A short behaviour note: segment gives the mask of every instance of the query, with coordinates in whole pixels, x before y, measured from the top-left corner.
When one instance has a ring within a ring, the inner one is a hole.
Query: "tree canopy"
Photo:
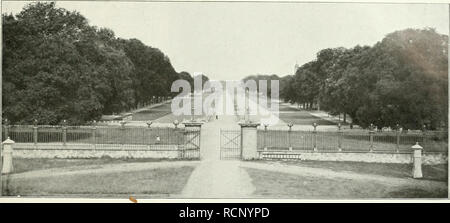
[[[387,34],[384,39],[373,46],[358,46],[348,49],[342,47],[322,50],[318,53],[316,59],[301,66],[294,75],[285,77],[287,85],[282,88],[281,96],[287,101],[299,103],[319,104],[321,109],[333,113],[341,113],[350,115],[354,123],[366,127],[372,123],[377,126],[384,127],[394,127],[398,124],[406,128],[417,129],[424,127],[434,129],[447,126],[448,102],[448,56],[447,52],[448,36],[439,34],[434,29],[427,28],[423,29],[408,29]]]
[[[257,89],[258,91],[260,90],[259,81],[261,80],[265,80],[267,85],[267,94],[266,96],[270,97],[271,95],[271,82],[272,80],[276,80],[280,81],[280,77],[279,76],[275,74],[269,75],[258,74],[256,75],[250,75],[244,78],[243,81],[252,80],[256,81],[257,85]]]
[[[2,14],[3,36],[3,116],[14,123],[31,123],[35,118],[42,124],[56,124],[65,119],[74,124],[80,124],[97,119],[103,114],[115,113],[129,110],[140,104],[149,102],[154,96],[174,96],[170,91],[170,87],[173,81],[179,78],[193,80],[188,72],[177,73],[171,64],[169,58],[158,49],[148,46],[136,39],[123,39],[117,38],[112,30],[89,25],[87,19],[77,12],[56,7],[54,2],[38,2],[28,4],[18,15]]]

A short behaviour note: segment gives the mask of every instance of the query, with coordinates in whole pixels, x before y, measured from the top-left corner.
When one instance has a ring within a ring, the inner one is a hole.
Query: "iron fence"
[[[269,130],[258,130],[258,150],[264,150],[283,151],[292,150],[332,152],[375,152],[398,153],[407,153],[411,152],[411,146],[417,142],[424,148],[424,152],[435,152],[448,153],[448,132],[431,131],[406,133],[404,132],[380,132],[370,131],[364,132],[360,131],[356,132],[346,131],[327,132],[319,131],[303,131],[281,130]]]
[[[200,129],[192,129],[188,130],[184,128],[156,127],[120,126],[57,126],[35,125],[4,125],[2,133],[2,141],[8,137],[18,143],[29,146],[47,146],[56,147],[64,149],[66,146],[71,148],[76,145],[92,148],[114,148],[135,150],[137,148],[146,150],[172,150],[176,149],[181,151],[181,157],[186,158],[198,158],[200,155]]]

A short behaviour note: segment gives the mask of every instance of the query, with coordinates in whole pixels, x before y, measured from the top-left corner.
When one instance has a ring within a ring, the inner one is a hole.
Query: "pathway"
[[[242,168],[240,168],[240,161],[228,160],[220,160],[220,129],[241,129],[236,122],[236,117],[233,115],[221,115],[218,120],[214,119],[203,125],[201,131],[201,163],[193,172],[184,189],[181,195],[184,198],[249,198],[255,189],[247,172]]]

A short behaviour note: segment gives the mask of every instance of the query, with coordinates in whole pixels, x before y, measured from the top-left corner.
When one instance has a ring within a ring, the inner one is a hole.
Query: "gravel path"
[[[181,195],[185,198],[249,198],[255,189],[248,174],[240,165],[241,161],[232,161],[220,160],[220,129],[241,129],[236,122],[236,117],[233,115],[220,115],[218,120],[214,119],[202,126],[201,135],[201,163],[194,171],[191,176]]]
[[[243,198],[250,197],[255,189],[247,172],[242,168],[240,168],[240,161],[234,161],[220,160],[220,129],[221,127],[229,129],[238,127],[234,120],[234,116],[220,116],[218,120],[204,124],[201,131],[201,157],[202,161],[193,172],[184,189],[180,197],[189,198]]]

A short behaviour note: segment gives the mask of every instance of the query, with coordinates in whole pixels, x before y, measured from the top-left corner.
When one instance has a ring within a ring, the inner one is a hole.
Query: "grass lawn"
[[[347,179],[333,178],[308,177],[289,174],[255,169],[247,168],[246,169],[252,180],[252,182],[256,189],[254,195],[258,197],[269,198],[279,198],[316,199],[336,199],[379,198],[447,198],[447,190],[440,188],[429,188],[410,186],[402,186],[396,187],[388,186],[375,182],[360,181]]]
[[[194,167],[187,166],[185,167],[167,168],[144,170],[128,172],[101,173],[83,174],[57,176],[53,177],[31,178],[24,178],[11,180],[8,184],[7,190],[7,194],[13,196],[21,195],[22,196],[53,196],[76,197],[111,197],[135,195],[139,198],[139,195],[143,196],[166,197],[172,194],[177,194],[181,192],[192,172]]]
[[[14,158],[13,164],[14,166],[14,173],[20,173],[35,170],[39,170],[53,168],[57,168],[77,166],[91,165],[114,164],[126,163],[137,162],[148,162],[171,161],[175,161],[177,160],[169,159],[143,158],[125,158],[121,159],[117,158],[100,158],[78,159],[68,159],[46,158]]]
[[[259,162],[264,162],[277,163],[300,166],[317,168],[321,168],[328,169],[336,171],[349,171],[357,173],[379,175],[389,177],[410,178],[412,175],[412,164],[401,164],[379,163],[350,162],[346,161],[337,162],[329,161],[320,161],[293,160],[289,161],[256,161]],[[448,164],[439,164],[437,165],[423,165],[422,169],[424,177],[423,180],[433,180],[437,181],[448,182]]]
[[[132,120],[135,121],[143,121],[154,120],[162,117],[171,113],[171,103],[166,103],[161,105],[146,109],[144,109],[132,115]]]

